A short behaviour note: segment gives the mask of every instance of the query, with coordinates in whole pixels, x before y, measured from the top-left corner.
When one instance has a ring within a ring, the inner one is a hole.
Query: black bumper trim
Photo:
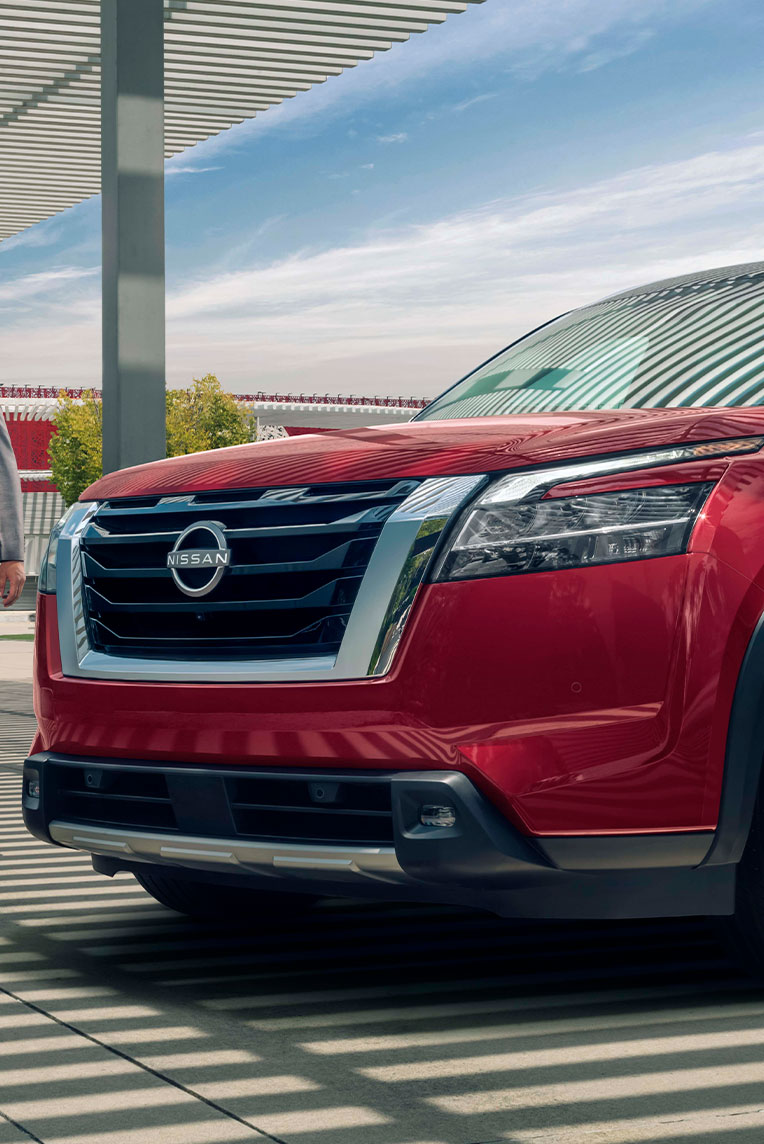
[[[359,876],[355,881],[337,880],[329,869],[317,879],[315,870],[309,877],[297,868],[289,870],[290,889],[308,879],[313,892],[448,902],[483,907],[508,916],[586,918],[728,914],[734,909],[735,866],[702,864],[714,835],[703,833],[570,837],[532,839],[520,833],[461,772],[435,771],[409,772],[320,771],[280,768],[185,767],[138,760],[96,759],[42,752],[26,760],[24,787],[24,818],[32,834],[51,842],[49,823],[63,818],[56,804],[55,767],[68,767],[139,770],[172,778],[168,788],[174,803],[184,774],[189,780],[260,775],[291,776],[326,782],[388,782],[390,787],[395,857],[404,877],[402,882]],[[452,807],[456,818],[452,826],[423,826],[420,820],[422,805]],[[219,832],[220,815],[205,829],[205,807],[196,807],[193,833],[200,840],[227,837]],[[103,872],[134,868],[135,862],[128,853],[95,859]],[[274,884],[274,874],[241,869],[219,876]],[[41,798],[29,797],[29,779],[40,780]],[[176,869],[194,875],[180,857]],[[132,828],[140,833],[144,829],[139,822]]]

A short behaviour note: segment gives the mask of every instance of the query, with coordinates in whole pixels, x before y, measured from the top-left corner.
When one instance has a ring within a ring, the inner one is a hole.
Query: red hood
[[[211,490],[490,472],[643,448],[764,433],[764,408],[596,411],[420,422],[391,426],[360,428],[277,440],[188,455],[133,467],[105,476],[83,492],[83,500]]]

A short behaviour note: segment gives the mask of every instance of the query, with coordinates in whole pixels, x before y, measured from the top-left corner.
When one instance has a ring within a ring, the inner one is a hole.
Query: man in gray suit
[[[25,582],[24,559],[24,539],[21,486],[16,461],[5,420],[0,413],[0,595],[6,608],[16,602],[20,595]]]

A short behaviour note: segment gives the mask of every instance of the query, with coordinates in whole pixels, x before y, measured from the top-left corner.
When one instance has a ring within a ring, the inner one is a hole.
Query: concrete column
[[[165,411],[164,108],[163,0],[101,0],[102,118],[102,236],[103,470],[108,472],[165,456]]]

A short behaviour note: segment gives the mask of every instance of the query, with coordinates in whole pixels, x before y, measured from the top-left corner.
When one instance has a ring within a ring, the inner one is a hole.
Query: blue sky
[[[230,389],[433,395],[520,333],[559,312],[640,281],[764,256],[764,95],[761,82],[764,6],[756,0],[489,0],[170,161],[167,168],[168,382],[176,386],[211,370]],[[95,198],[0,245],[0,383],[100,384],[99,200]]]

